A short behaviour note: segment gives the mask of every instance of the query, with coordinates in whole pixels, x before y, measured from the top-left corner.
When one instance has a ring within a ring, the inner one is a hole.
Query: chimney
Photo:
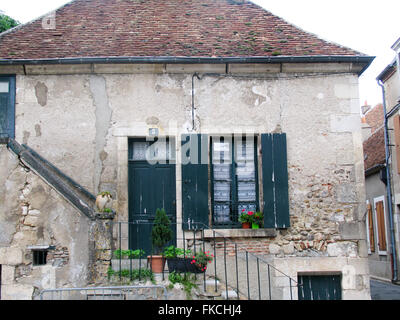
[[[364,106],[361,107],[362,114],[365,115],[371,108],[370,104],[369,106],[366,100]]]

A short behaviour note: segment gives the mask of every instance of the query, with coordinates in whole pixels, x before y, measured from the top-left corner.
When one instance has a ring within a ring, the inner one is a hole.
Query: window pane
[[[214,185],[214,201],[224,201],[228,202],[230,201],[230,197],[231,191],[230,193],[231,187],[231,186],[229,182],[215,182]]]
[[[230,141],[220,141],[220,140],[219,136],[218,138],[213,138],[212,149],[212,155],[213,163],[223,163],[230,164],[231,162],[231,151],[230,147],[231,143]]]
[[[0,82],[0,93],[8,93],[9,91],[9,82]]]
[[[254,182],[249,182],[251,183],[245,182],[238,182],[238,201],[241,202],[245,202],[256,201],[256,186]]]
[[[150,144],[150,142],[133,142],[133,151],[132,160],[139,161],[145,161],[146,159],[146,151],[148,148]]]
[[[249,211],[257,212],[256,211],[256,205],[254,204],[239,204],[238,207],[238,214],[240,215],[242,212],[242,210]]]
[[[254,181],[255,179],[255,169],[254,162],[251,163],[249,162],[242,163],[238,162],[236,168],[236,173],[239,181],[248,180]]]
[[[164,137],[164,139],[160,139],[154,142],[150,141],[137,141],[133,142],[133,147],[132,160],[137,161],[159,161],[174,160],[175,156],[174,144],[170,140],[166,141]]]
[[[221,204],[218,204],[214,205],[214,222],[221,223],[227,223],[231,222],[230,219],[230,207],[229,205]]]
[[[213,168],[214,175],[214,179],[217,180],[230,180],[231,178],[230,165],[220,164],[215,164]]]
[[[240,139],[236,141],[235,140],[236,150],[236,161],[245,161],[247,160],[254,161],[254,139],[246,139],[242,140]]]

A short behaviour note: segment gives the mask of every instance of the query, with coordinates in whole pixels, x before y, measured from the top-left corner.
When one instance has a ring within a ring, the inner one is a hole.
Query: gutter
[[[201,57],[155,56],[141,57],[97,57],[57,58],[35,59],[0,59],[0,65],[34,65],[49,64],[53,65],[58,64],[85,64],[100,63],[131,64],[140,63],[144,64],[149,63],[162,64],[166,63],[173,64],[215,64],[238,63],[326,63],[349,63],[366,64],[358,75],[361,75],[369,66],[376,57],[370,56],[273,56],[263,57],[259,56],[239,57]]]
[[[380,171],[381,169],[385,168],[385,165],[383,164],[378,164],[374,166],[365,170],[365,177],[367,177],[375,173]]]
[[[386,109],[386,103],[385,90],[382,81],[378,79],[378,84],[382,89],[383,100],[384,118],[384,132],[385,142],[386,164],[386,168],[387,182],[386,186],[387,192],[387,197],[389,212],[390,238],[391,236],[391,248],[392,270],[392,282],[394,283],[398,281],[398,277],[397,256],[396,252],[395,239],[394,222],[393,215],[392,188],[392,184],[390,170],[390,151],[388,131],[388,120],[389,118]],[[392,114],[393,109],[390,113]]]

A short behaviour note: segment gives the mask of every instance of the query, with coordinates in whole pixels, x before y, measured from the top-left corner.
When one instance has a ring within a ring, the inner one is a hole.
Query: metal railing
[[[297,281],[273,266],[266,255],[262,256],[249,251],[245,246],[238,243],[224,234],[219,230],[211,229],[200,223],[191,223],[192,230],[181,231],[179,224],[173,223],[174,227],[178,236],[176,236],[176,247],[186,250],[190,249],[193,254],[199,251],[208,251],[212,253],[214,259],[203,274],[194,274],[195,279],[202,277],[204,292],[211,279],[214,281],[214,291],[222,290],[225,299],[257,299],[262,300],[297,299],[297,289],[299,285]],[[118,269],[119,280],[123,280],[123,270],[126,277],[142,279],[143,270],[150,269],[152,263],[148,260],[142,263],[142,258],[135,258],[131,256],[125,259],[120,256],[113,260],[113,268]],[[141,226],[151,227],[151,222],[136,221],[126,222],[114,222],[116,233],[114,237],[115,249],[120,251],[129,249],[133,250],[142,248],[130,247],[129,237],[141,237],[140,231],[133,235],[129,235],[129,230],[133,230],[131,226],[135,226],[139,231]],[[165,266],[161,273],[162,280],[166,280],[169,270]],[[151,242],[151,238],[147,237],[146,241]]]
[[[152,295],[152,299],[159,299],[159,295],[156,290],[161,289],[165,300],[168,300],[168,297],[166,287],[162,285],[134,285],[130,286],[118,286],[96,287],[74,288],[68,288],[46,289],[41,291],[39,295],[39,300],[111,300],[137,300],[139,290],[142,290],[142,294],[144,289],[150,289],[153,291]]]

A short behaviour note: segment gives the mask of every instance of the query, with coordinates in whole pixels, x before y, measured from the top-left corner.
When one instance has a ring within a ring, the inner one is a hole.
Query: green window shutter
[[[15,76],[0,76],[0,139],[7,137],[11,138],[15,138],[15,101],[16,87]]]
[[[201,134],[184,134],[182,137],[182,185],[182,217],[183,221],[182,226],[184,230],[197,229],[202,229],[209,226],[208,189],[208,136]]]
[[[263,188],[264,210],[264,224],[265,228],[286,228],[290,227],[289,210],[288,183],[287,160],[287,155],[286,134],[261,134],[262,160]]]

